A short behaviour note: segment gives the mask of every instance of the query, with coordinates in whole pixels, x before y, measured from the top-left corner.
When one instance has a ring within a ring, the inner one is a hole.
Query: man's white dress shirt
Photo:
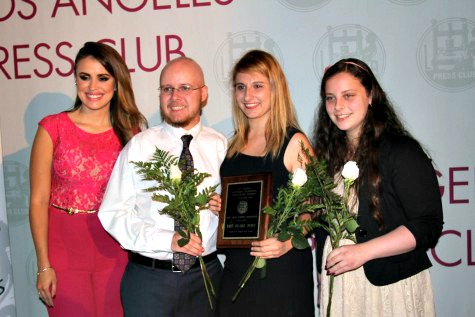
[[[166,215],[162,215],[158,212],[166,205],[152,200],[152,194],[143,190],[153,186],[155,181],[143,181],[131,161],[150,161],[157,147],[179,158],[183,145],[180,137],[185,134],[191,134],[193,138],[190,144],[190,150],[193,157],[194,167],[197,171],[212,174],[199,186],[198,191],[220,183],[219,169],[227,151],[227,142],[224,136],[212,129],[204,126],[201,121],[188,132],[181,128],[175,128],[165,122],[138,134],[129,141],[120,154],[112,172],[98,215],[103,226],[121,245],[125,249],[139,253],[144,256],[161,260],[172,260],[171,242],[174,231],[174,220]],[[200,214],[200,227],[205,256],[216,250],[216,245],[218,217],[209,210],[202,210]]]

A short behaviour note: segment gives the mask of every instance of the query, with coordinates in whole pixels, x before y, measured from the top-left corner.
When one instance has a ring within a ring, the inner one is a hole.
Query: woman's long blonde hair
[[[293,103],[292,103],[288,86],[285,76],[281,67],[276,59],[270,54],[264,51],[258,50],[251,50],[244,55],[235,65],[232,72],[233,84],[233,89],[235,89],[236,81],[236,77],[238,73],[256,72],[268,78],[271,85],[271,106],[269,119],[266,125],[266,140],[265,155],[271,154],[271,158],[276,158],[285,140],[287,129],[291,127],[301,130],[299,126]],[[230,142],[227,157],[231,157],[244,148],[248,139],[249,125],[249,121],[239,107],[237,100],[233,97],[232,113],[233,111],[234,134]]]

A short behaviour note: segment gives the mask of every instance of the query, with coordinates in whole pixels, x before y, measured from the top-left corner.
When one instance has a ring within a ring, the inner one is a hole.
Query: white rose
[[[348,161],[344,166],[342,171],[342,175],[345,179],[354,181],[355,180],[358,178],[359,174],[359,169],[355,161]]]
[[[170,178],[173,180],[181,180],[182,173],[178,165],[171,165],[170,168]]]
[[[293,186],[300,187],[304,185],[307,181],[307,177],[306,172],[305,170],[301,168],[298,168],[294,170],[292,178],[292,184]]]

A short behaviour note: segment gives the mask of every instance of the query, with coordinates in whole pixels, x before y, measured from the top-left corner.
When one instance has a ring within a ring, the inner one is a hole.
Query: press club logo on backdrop
[[[324,6],[330,2],[330,0],[279,0],[283,5],[293,10],[303,12],[313,11],[318,9]]]
[[[469,89],[474,87],[475,79],[475,70],[474,66],[475,50],[475,23],[465,18],[450,18],[440,21],[432,20],[431,27],[423,34],[418,46],[417,53],[417,62],[419,70],[425,80],[432,86],[440,90],[450,92],[457,92]]]
[[[4,160],[4,180],[5,184],[6,206],[9,224],[14,226],[26,223],[28,219],[29,209],[29,168],[21,162]]]
[[[275,41],[265,34],[257,31],[242,31],[244,32],[232,33],[227,33],[227,38],[219,47],[214,58],[214,74],[217,81],[224,92],[229,93],[232,91],[231,83],[232,69],[235,62],[246,52],[252,49],[261,49],[273,55],[280,63],[283,68],[283,62],[282,53]]]
[[[352,57],[360,59],[366,62],[371,68],[377,77],[381,78],[384,72],[386,65],[386,54],[382,42],[375,33],[361,25],[354,24],[350,25],[343,25],[335,27],[327,26],[327,32],[321,37],[316,46],[314,51],[313,58],[314,71],[318,79],[321,78],[324,71],[327,66],[331,65],[341,59]]]

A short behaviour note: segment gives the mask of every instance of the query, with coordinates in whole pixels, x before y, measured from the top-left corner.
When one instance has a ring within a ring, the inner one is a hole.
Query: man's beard
[[[162,120],[174,127],[178,128],[182,128],[190,124],[193,118],[189,117],[181,120],[175,121],[170,120],[170,116],[169,118],[163,111],[161,106],[160,108],[160,113]]]

